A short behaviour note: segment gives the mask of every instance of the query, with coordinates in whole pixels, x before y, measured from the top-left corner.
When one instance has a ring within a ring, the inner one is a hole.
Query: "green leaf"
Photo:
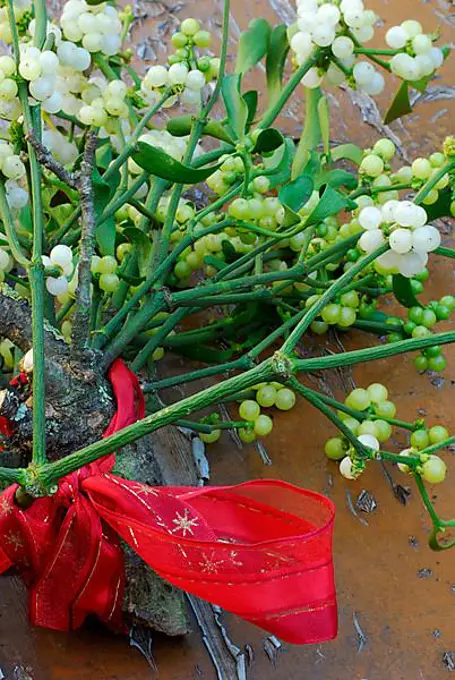
[[[234,246],[225,238],[222,242],[222,251],[226,259],[226,263],[231,263],[240,258],[240,256],[237,252]]]
[[[249,113],[248,107],[240,92],[241,77],[237,74],[229,74],[224,76],[222,84],[222,95],[226,110],[229,124],[235,139],[241,139],[245,134]]]
[[[452,191],[448,186],[446,188],[440,191],[438,199],[436,202],[430,205],[422,205],[424,208],[428,216],[428,221],[432,221],[444,217],[452,217],[451,208],[452,200]]]
[[[235,72],[242,75],[258,63],[266,54],[268,50],[271,32],[271,28],[268,22],[264,18],[259,18],[251,21],[247,30],[240,34]]]
[[[409,308],[422,305],[417,299],[412,291],[411,280],[399,274],[393,276],[393,290],[395,298],[405,307]]]
[[[363,152],[361,148],[356,145],[351,143],[340,145],[333,149],[331,155],[332,161],[335,162],[339,160],[345,159],[350,161],[359,167],[363,158]]]
[[[253,152],[258,153],[265,153],[274,151],[280,147],[284,142],[284,138],[280,131],[274,128],[268,128],[261,131],[257,139]]]
[[[218,271],[220,271],[228,266],[228,263],[213,255],[208,255],[204,257],[204,264],[212,266]]]
[[[115,172],[108,182],[104,180],[96,167],[92,174],[92,179],[96,219],[99,220],[105,208],[113,196],[121,180],[120,171]],[[101,253],[104,256],[108,255],[115,256],[116,232],[116,225],[114,216],[97,224],[95,231],[95,238]]]
[[[399,88],[391,105],[386,114],[384,121],[385,124],[389,124],[395,120],[404,116],[412,112],[412,108],[409,96],[409,82],[403,81],[402,85]]]
[[[353,209],[358,206],[346,196],[327,184],[315,209],[311,212],[306,221],[306,226],[313,224],[319,223],[327,217],[338,213],[345,209]]]
[[[152,175],[175,183],[184,184],[195,184],[204,181],[220,167],[219,165],[208,168],[203,168],[197,169],[186,166],[169,155],[161,149],[144,142],[139,141],[136,146],[137,150],[132,155],[133,160],[142,168]]]
[[[312,194],[314,186],[313,181],[309,175],[302,175],[281,188],[278,195],[281,202],[297,213],[307,202]]]
[[[243,94],[243,98],[247,105],[248,109],[247,128],[253,123],[257,110],[258,102],[258,92],[254,90],[250,90]]]
[[[284,68],[289,49],[289,43],[287,35],[287,29],[285,24],[280,24],[274,28],[271,34],[269,47],[266,60],[266,67],[267,83],[269,98],[269,106],[273,105],[279,97],[282,87]]]
[[[126,239],[135,245],[138,259],[138,266],[140,277],[146,276],[149,259],[152,249],[152,245],[147,235],[139,229],[135,227],[126,227],[122,232]]]
[[[328,184],[334,188],[344,186],[353,191],[358,186],[358,180],[355,175],[341,168],[336,168],[332,170],[319,175],[316,180],[316,187],[317,189],[324,184]]]
[[[179,137],[186,136],[190,134],[194,118],[190,115],[184,115],[169,119],[167,123],[166,128],[168,132],[174,136]],[[230,144],[234,144],[234,142],[226,129],[220,121],[213,119],[209,119],[203,129],[203,134],[226,142]]]
[[[329,108],[327,98],[323,95],[319,100],[317,105],[319,124],[322,141],[323,143],[324,152],[327,156],[330,151],[330,125]]]
[[[265,158],[264,161],[265,169],[261,174],[266,175],[270,181],[270,188],[274,188],[277,186],[286,182],[290,179],[293,157],[295,150],[295,146],[293,140],[287,136],[283,145],[276,150],[270,158]]]

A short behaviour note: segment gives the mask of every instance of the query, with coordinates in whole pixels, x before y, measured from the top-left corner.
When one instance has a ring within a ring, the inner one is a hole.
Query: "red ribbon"
[[[30,587],[30,611],[32,624],[60,630],[74,629],[81,625],[88,614],[94,614],[116,629],[122,627],[122,604],[124,588],[124,565],[119,536],[125,541],[164,579],[191,593],[216,604],[292,643],[313,643],[334,638],[338,628],[332,558],[333,503],[323,496],[279,481],[259,480],[232,487],[151,487],[110,475],[116,455],[110,455],[61,479],[56,495],[36,500],[26,511],[13,502],[17,486],[10,486],[0,497],[0,573],[13,565],[17,566]],[[137,377],[118,359],[109,373],[117,401],[117,412],[105,433],[105,437],[144,416],[144,403]]]

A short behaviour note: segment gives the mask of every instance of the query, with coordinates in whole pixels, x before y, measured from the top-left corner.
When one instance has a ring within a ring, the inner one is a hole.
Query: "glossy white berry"
[[[312,89],[319,87],[322,84],[323,76],[316,67],[312,67],[306,74],[302,79],[301,82],[305,87]]]
[[[339,22],[341,15],[340,10],[334,5],[330,3],[325,3],[320,6],[317,12],[317,21],[326,24],[334,26]]]
[[[381,210],[383,221],[388,222],[394,222],[396,219],[395,215],[396,209],[399,204],[399,200],[390,200],[381,206]]]
[[[61,244],[57,245],[51,250],[50,257],[52,264],[59,266],[63,268],[72,262],[72,257],[73,257],[71,249],[65,245]]]
[[[166,85],[168,81],[168,71],[164,66],[160,65],[156,65],[151,67],[147,73],[146,78],[147,83],[152,87],[162,87]]]
[[[347,456],[340,461],[339,468],[340,472],[343,477],[349,480],[355,480],[356,476],[353,471],[353,466],[351,458]]]
[[[375,68],[368,62],[364,61],[360,61],[355,64],[353,70],[353,74],[354,78],[358,84],[362,86],[367,83],[371,80],[375,73]]]
[[[23,163],[18,155],[12,154],[2,160],[1,167],[1,171],[7,178],[15,180],[19,179],[24,176],[26,171]]]
[[[20,363],[21,365],[21,369],[26,373],[31,373],[33,370],[33,349],[31,349],[26,352],[22,358]]]
[[[416,210],[417,206],[413,203],[409,201],[402,201],[396,206],[395,213],[395,219],[400,226],[409,227],[414,226],[416,220],[418,211]]]
[[[315,27],[312,32],[312,38],[315,44],[321,47],[327,47],[332,44],[335,38],[335,29],[333,26],[325,24],[320,24]]]
[[[424,270],[428,257],[426,254],[419,253],[412,251],[401,256],[398,263],[398,269],[400,274],[407,278],[411,278],[422,272]]]
[[[405,80],[414,81],[420,77],[420,72],[418,62],[411,56],[405,53],[399,53],[393,57],[390,63],[391,69],[394,74]]]
[[[68,281],[66,276],[61,276],[57,278],[51,277],[46,278],[46,289],[52,296],[56,296],[64,294],[68,291]]]
[[[311,37],[310,33],[301,31],[295,33],[291,40],[291,48],[296,54],[301,55],[305,59],[312,52],[314,48],[314,44]]]
[[[419,252],[432,252],[440,246],[441,242],[441,236],[439,231],[431,225],[419,227],[412,232],[412,244],[414,249]]]
[[[418,21],[414,20],[407,20],[402,22],[401,26],[405,31],[410,39],[411,39],[423,32],[422,25]]]
[[[359,240],[359,244],[362,249],[368,254],[373,252],[383,244],[385,240],[383,233],[380,229],[372,229],[363,233]]]
[[[56,90],[49,98],[45,99],[42,103],[42,108],[47,112],[53,114],[57,113],[62,110],[63,104],[63,98],[60,92]]]
[[[359,442],[365,446],[374,450],[375,451],[379,451],[380,449],[380,444],[377,438],[372,435],[367,434],[363,434],[358,437]]]
[[[354,43],[349,37],[345,36],[339,36],[335,38],[335,39],[331,47],[333,53],[337,58],[341,59],[345,59],[349,57],[353,54],[354,50]]]
[[[402,26],[392,26],[387,32],[385,38],[387,45],[393,49],[402,49],[406,44],[409,39],[408,33],[404,30]]]
[[[392,250],[400,254],[406,253],[410,251],[412,247],[412,232],[407,229],[398,228],[391,233],[389,239],[389,244]]]
[[[429,55],[433,62],[435,69],[440,67],[443,64],[444,60],[444,54],[440,48],[434,47],[430,50]]]
[[[185,64],[181,63],[177,63],[172,65],[169,69],[168,76],[170,84],[175,85],[181,85],[185,84],[187,77],[188,73],[188,69]]]
[[[360,213],[358,219],[360,224],[364,229],[368,230],[372,230],[377,229],[380,225],[382,221],[382,214],[380,210],[374,206],[370,206],[363,209]]]
[[[201,71],[195,69],[189,71],[186,78],[185,84],[186,88],[188,88],[192,90],[199,91],[205,86],[206,82],[205,77]]]
[[[31,95],[38,101],[42,101],[48,98],[53,94],[54,88],[54,82],[52,78],[42,76],[31,82],[29,86],[29,90]]]
[[[365,83],[361,86],[364,91],[371,96],[375,96],[380,94],[384,90],[385,86],[385,80],[383,76],[379,71],[375,71],[375,72],[372,78],[369,82]]]

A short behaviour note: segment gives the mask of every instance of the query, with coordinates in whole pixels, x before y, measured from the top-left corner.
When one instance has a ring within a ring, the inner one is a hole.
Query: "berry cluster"
[[[86,99],[87,103],[80,108],[78,114],[79,119],[85,124],[100,127],[105,126],[108,121],[109,116],[116,118],[127,118],[129,113],[127,104],[125,100],[127,93],[127,85],[121,80],[113,80],[105,85],[101,92],[101,96],[90,96]],[[95,91],[90,94],[96,95]]]
[[[433,36],[424,34],[421,24],[415,20],[407,20],[400,25],[394,26],[387,31],[385,38],[388,45],[393,49],[400,50],[391,60],[390,66],[393,73],[404,80],[411,81],[417,81],[422,78],[430,76],[441,66],[444,60],[444,55],[441,49],[433,45]]]
[[[121,38],[122,24],[117,9],[108,3],[88,4],[83,0],[69,0],[64,6],[60,21],[60,25],[67,40],[75,43],[82,42],[82,46],[90,53],[101,52],[108,56],[116,55],[121,46]]]
[[[61,244],[54,247],[51,251],[49,256],[42,256],[43,265],[47,268],[56,268],[59,272],[58,276],[51,275],[46,277],[46,289],[54,297],[64,295],[68,292],[69,288],[68,278],[73,274],[73,255],[71,249],[67,246]]]
[[[205,55],[197,57],[195,53],[195,48],[205,48],[209,46],[211,41],[210,33],[201,29],[199,22],[194,19],[190,18],[183,21],[178,32],[172,36],[172,43],[177,51],[169,57],[169,66],[154,65],[147,72],[141,84],[141,93],[149,103],[155,103],[166,89],[171,90],[174,96],[168,100],[167,107],[175,103],[175,96],[180,94],[181,102],[188,106],[199,105],[201,101],[201,92],[205,85],[218,75],[219,59]]]
[[[12,43],[12,37],[10,25],[8,17],[8,9],[6,4],[0,7],[0,40],[7,44]],[[31,13],[32,5],[32,0],[14,0],[13,9],[16,22],[18,24]]]
[[[371,206],[363,208],[360,213],[358,219],[361,226],[365,231],[362,235],[359,242],[361,248],[367,253],[371,253],[385,243],[387,236],[390,249],[378,258],[378,264],[390,273],[399,273],[410,279],[424,270],[428,260],[428,254],[439,247],[441,240],[440,232],[434,227],[427,224],[428,217],[426,211],[421,207],[409,201],[390,200],[380,207]]]
[[[8,55],[2,55],[0,58],[0,117],[6,120],[14,120],[18,118],[20,114],[20,106],[17,97],[18,89],[15,77],[17,73],[15,61]]]
[[[384,78],[371,64],[364,62],[356,63],[354,39],[360,42],[368,42],[373,36],[377,15],[371,10],[365,10],[363,0],[344,0],[340,3],[336,2],[319,2],[315,0],[297,0],[298,16],[297,26],[291,38],[291,48],[295,54],[295,59],[298,65],[303,64],[319,48],[331,48],[332,60],[328,67],[315,66],[308,71],[302,80],[302,84],[310,88],[320,87],[325,75],[328,82],[335,85],[341,85],[346,80],[346,71],[354,68],[354,77],[358,85],[370,94],[378,94],[384,89]]]

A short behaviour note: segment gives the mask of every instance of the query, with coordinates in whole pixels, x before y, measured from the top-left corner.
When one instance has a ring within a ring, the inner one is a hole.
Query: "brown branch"
[[[76,178],[74,174],[64,168],[64,166],[56,160],[48,148],[40,142],[36,135],[34,129],[26,134],[25,138],[31,145],[35,151],[38,162],[49,170],[59,178],[59,179],[72,188],[76,188]]]
[[[75,354],[79,354],[87,348],[90,331],[91,283],[91,263],[95,246],[95,228],[96,220],[92,179],[92,174],[95,162],[95,153],[98,139],[95,132],[90,131],[87,136],[81,167],[76,179],[76,186],[80,196],[82,217],[81,222],[80,257],[78,271],[78,284],[76,292],[76,301],[73,322],[71,351]]]

